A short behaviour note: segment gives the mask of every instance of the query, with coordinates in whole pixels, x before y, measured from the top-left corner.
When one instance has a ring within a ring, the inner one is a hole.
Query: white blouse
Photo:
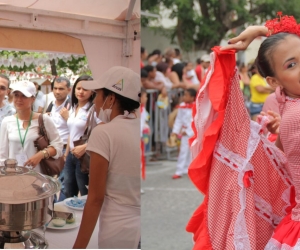
[[[24,152],[27,156],[28,159],[38,152],[34,146],[34,142],[39,136],[39,128],[38,119],[32,120],[26,136],[23,149],[20,139],[17,121],[15,116],[9,116],[4,118],[1,125],[0,138],[0,163],[3,167],[5,159],[16,159],[16,155]],[[43,115],[45,128],[50,142],[50,145],[56,149],[56,155],[52,157],[56,159],[62,155],[63,143],[59,135],[55,125],[49,116],[47,115]],[[22,138],[23,139],[26,131],[23,127],[23,121],[19,119],[20,130]],[[38,164],[34,170],[40,173],[40,165]]]
[[[100,123],[102,121],[98,118],[97,118],[93,107],[92,107],[88,110],[89,105],[90,107],[90,101],[83,106],[83,107],[78,110],[77,115],[75,115],[76,106],[70,110],[70,114],[67,123],[69,130],[69,134],[70,138],[69,145],[71,151],[74,147],[74,143],[72,142],[80,139],[80,138],[84,133],[87,124],[87,120],[89,115],[89,112],[94,112],[94,120],[96,124],[95,125]]]

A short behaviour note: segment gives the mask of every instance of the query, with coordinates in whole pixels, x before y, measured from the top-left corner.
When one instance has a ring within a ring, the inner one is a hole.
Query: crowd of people
[[[140,107],[140,75],[127,68],[116,66],[103,73],[102,77],[94,80],[91,76],[85,75],[80,76],[72,87],[68,78],[64,77],[56,77],[52,83],[52,92],[43,96],[38,83],[25,80],[17,82],[10,86],[10,79],[4,75],[0,75],[0,162],[2,166],[7,159],[16,159],[19,166],[26,167],[42,174],[46,174],[40,164],[42,160],[51,158],[56,159],[63,156],[65,162],[60,173],[57,177],[62,185],[59,197],[55,197],[56,203],[70,197],[88,195],[78,236],[74,245],[75,248],[86,248],[99,216],[99,236],[98,240],[99,248],[140,248],[140,167],[139,146],[140,142],[138,133],[139,121],[135,112]],[[49,146],[42,150],[37,150],[35,142],[39,136],[40,126],[39,119],[41,115],[49,141]],[[81,139],[87,127],[91,130],[91,135],[85,144],[74,146],[75,142]],[[86,153],[90,155],[88,172],[83,172],[80,158]],[[129,142],[133,145],[128,147]]]

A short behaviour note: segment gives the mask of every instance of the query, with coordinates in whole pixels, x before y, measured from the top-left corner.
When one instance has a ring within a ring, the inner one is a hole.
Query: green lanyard
[[[19,134],[21,145],[22,143],[22,148],[24,148],[25,139],[28,131],[29,126],[30,128],[32,118],[33,112],[31,112],[29,123],[26,129],[26,130],[23,140],[22,138],[20,128],[18,117],[18,115],[16,115],[17,122]]]

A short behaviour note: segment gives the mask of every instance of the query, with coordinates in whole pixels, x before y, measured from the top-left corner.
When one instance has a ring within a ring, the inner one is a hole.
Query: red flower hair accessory
[[[265,27],[266,26],[267,27],[269,31],[268,30],[267,36],[273,35],[278,33],[283,32],[294,34],[300,36],[300,26],[297,22],[293,16],[286,16],[288,15],[282,16],[282,12],[277,12],[277,15],[280,17],[270,20],[266,21]]]

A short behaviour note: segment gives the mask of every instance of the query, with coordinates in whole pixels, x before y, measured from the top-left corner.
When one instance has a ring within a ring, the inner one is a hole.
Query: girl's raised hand
[[[257,37],[262,36],[266,36],[268,29],[264,26],[249,26],[239,35],[238,36],[233,38],[228,41],[228,45],[222,47],[221,50],[226,50],[233,49],[238,51],[241,50],[245,50],[253,40]]]
[[[273,111],[267,111],[267,113],[266,113],[262,111],[261,114],[261,115],[268,116],[269,122],[267,125],[267,128],[270,133],[275,134],[279,134],[279,128],[281,120],[281,116],[277,113]]]

